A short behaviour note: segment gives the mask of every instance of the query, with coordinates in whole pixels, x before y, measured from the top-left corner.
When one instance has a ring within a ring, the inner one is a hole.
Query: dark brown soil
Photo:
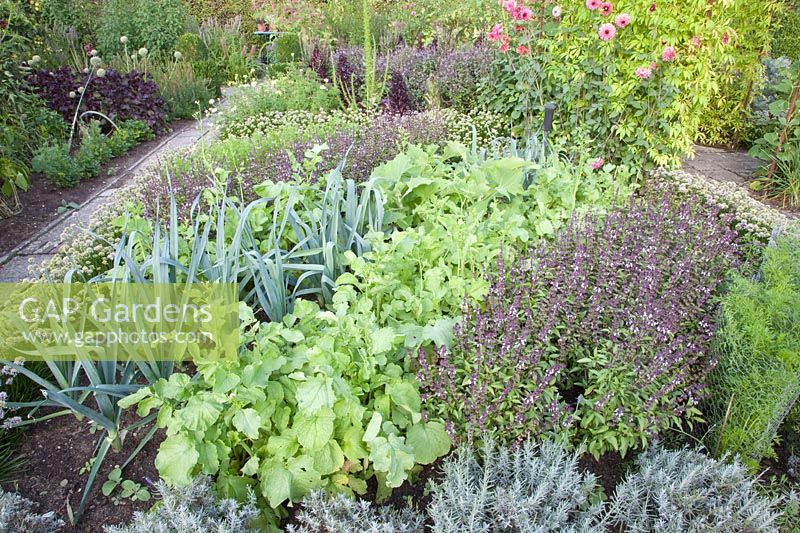
[[[83,181],[75,188],[67,189],[50,184],[43,176],[36,174],[32,175],[29,191],[19,193],[23,209],[19,214],[9,218],[0,220],[0,258],[23,242],[29,239],[59,216],[58,209],[64,204],[74,203],[80,205],[119,177],[120,173],[124,172],[161,143],[169,133],[138,145],[128,153],[109,162],[101,167],[100,172],[95,178]],[[188,122],[180,122],[172,125],[174,131],[185,128]],[[120,180],[115,186],[122,186],[126,180]]]
[[[631,461],[629,458],[623,459],[616,451],[602,455],[598,461],[591,455],[587,454],[582,457],[579,464],[580,470],[590,472],[596,475],[600,484],[603,488],[607,497],[613,496],[615,488],[624,477]]]
[[[146,502],[135,502],[125,499],[115,505],[111,499],[104,496],[100,489],[112,469],[126,460],[149,430],[151,426],[140,428],[128,435],[120,452],[109,452],[94,485],[86,510],[77,525],[70,525],[67,510],[67,501],[75,513],[79,505],[88,475],[79,472],[92,456],[101,432],[91,433],[89,424],[85,420],[81,422],[71,416],[63,416],[34,425],[22,435],[17,447],[26,462],[14,481],[4,484],[5,490],[15,490],[38,504],[38,512],[55,511],[68,525],[61,532],[102,532],[103,525],[118,524],[129,521],[136,510],[148,510],[154,502],[154,498]],[[158,447],[164,437],[161,429],[123,472],[123,479],[129,479],[152,490],[150,484],[159,478],[154,463]],[[128,424],[136,420],[132,413],[126,420]]]
[[[784,477],[786,482],[793,483],[796,487],[800,487],[800,472],[790,469],[789,460],[791,456],[800,456],[800,433],[788,430],[783,432],[779,442],[773,446],[776,453],[776,458],[768,458],[763,461],[762,466],[766,468],[762,479],[768,479],[773,477],[779,480]]]

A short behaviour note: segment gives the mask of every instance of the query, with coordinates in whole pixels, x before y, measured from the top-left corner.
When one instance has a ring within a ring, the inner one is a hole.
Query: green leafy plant
[[[176,41],[184,31],[186,13],[180,0],[110,0],[102,5],[99,19],[100,23],[97,27],[97,45],[102,52],[109,56],[127,50],[121,39],[124,35],[135,50],[145,46],[150,52],[158,52],[168,55],[172,53]]]
[[[33,55],[32,40],[36,35],[34,21],[29,10],[16,0],[3,0],[0,4],[0,18],[5,22],[0,31],[0,71],[4,74],[0,79],[0,219],[17,214],[22,208],[18,193],[29,188],[30,159],[35,151],[44,145],[63,140],[65,127],[63,122],[45,108],[39,99],[26,90],[24,79],[42,58]]]
[[[176,52],[175,59],[162,65],[155,66],[149,70],[166,105],[169,116],[175,119],[191,119],[200,111],[205,110],[209,101],[216,95],[209,87],[208,81],[197,76],[192,63]]]
[[[769,116],[774,118],[762,126],[763,134],[754,143],[749,153],[765,162],[764,167],[758,171],[756,179],[751,184],[751,188],[764,191],[767,196],[782,200],[785,206],[800,207],[800,114],[798,98],[800,91],[800,63],[786,70],[775,85],[771,88],[774,93],[774,99],[769,105]]]
[[[120,489],[119,493],[111,498],[115,505],[119,505],[120,501],[124,499],[128,499],[132,501],[149,501],[151,497],[150,492],[140,484],[130,480],[122,478],[122,471],[118,466],[109,473],[107,481],[102,485],[101,490],[102,494],[108,497],[112,495],[118,487]]]
[[[800,60],[800,6],[795,2],[788,1],[782,8],[782,9],[773,20],[771,51],[772,57],[786,57],[793,61]]]
[[[450,442],[441,424],[422,421],[413,373],[405,371],[394,349],[396,337],[392,330],[375,327],[370,313],[349,313],[347,303],[335,302],[336,312],[322,311],[310,301],[297,300],[292,313],[279,322],[256,325],[250,319],[241,353],[234,361],[199,363],[196,377],[178,374],[122,401],[123,405],[139,404],[138,413],[143,414],[154,408],[160,409],[159,424],[168,428],[168,437],[161,445],[156,463],[162,477],[172,484],[185,485],[198,472],[217,476],[217,489],[224,495],[242,499],[251,488],[268,507],[266,514],[273,526],[285,513],[284,504],[299,501],[314,487],[362,495],[367,490],[366,479],[377,477],[380,496],[401,485],[411,474],[416,464],[429,464],[449,450]]]
[[[256,72],[255,57],[246,52],[247,48],[247,43],[243,35],[241,17],[235,17],[224,22],[219,19],[212,17],[203,21],[198,29],[203,51],[200,58],[192,63],[196,76],[209,81],[209,88],[218,95],[221,87],[231,82],[249,82]]]
[[[797,313],[800,306],[800,239],[784,237],[765,250],[763,266],[756,280],[737,275],[723,302],[720,328],[715,341],[720,361],[711,378],[715,452],[737,454],[751,468],[756,470],[762,458],[774,456],[773,444],[783,423],[800,397],[800,317]]]
[[[682,156],[690,150],[704,116],[725,76],[737,76],[728,72],[728,64],[734,64],[734,72],[747,72],[749,77],[760,72],[758,43],[765,40],[769,14],[777,2],[750,2],[742,0],[709,6],[706,0],[673,0],[651,3],[623,1],[610,3],[609,13],[598,3],[571,0],[557,5],[530,7],[505,3],[509,8],[504,15],[495,7],[496,27],[488,36],[499,44],[495,73],[485,78],[483,97],[492,110],[502,112],[514,119],[522,132],[535,130],[545,102],[554,100],[559,108],[556,126],[559,134],[572,139],[575,132],[587,132],[593,140],[594,156],[647,166],[677,166]],[[752,25],[759,36],[740,50],[734,45],[740,29],[744,35]],[[743,95],[736,104],[746,111],[748,106]],[[523,8],[528,10],[523,21],[519,19]]]
[[[122,122],[109,138],[103,133],[98,122],[92,121],[81,129],[81,145],[73,155],[67,142],[65,143],[39,148],[30,163],[33,170],[42,174],[52,183],[64,187],[75,187],[81,180],[95,177],[99,172],[101,166],[113,157],[121,155],[142,141],[151,139],[154,135],[146,123],[139,121],[130,121]]]
[[[241,87],[229,98],[229,110],[222,114],[221,125],[224,134],[235,130],[249,118],[261,115],[294,111],[306,111],[310,113],[318,114],[335,109],[339,102],[335,87],[322,81],[311,71],[302,67],[293,65],[278,77],[252,87]]]

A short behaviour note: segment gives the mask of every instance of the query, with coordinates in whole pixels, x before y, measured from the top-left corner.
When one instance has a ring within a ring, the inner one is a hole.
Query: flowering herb
[[[716,209],[703,208],[699,199],[678,203],[657,189],[604,216],[575,217],[552,243],[545,242],[507,269],[500,259],[485,305],[467,302],[453,349],[419,355],[419,376],[428,415],[443,417],[454,434],[469,441],[493,427],[503,439],[523,439],[560,429],[597,456],[613,449],[622,453],[643,445],[662,430],[699,420],[697,406],[703,394],[705,377],[715,364],[707,352],[714,328],[715,294],[727,270],[737,259],[736,235]]]

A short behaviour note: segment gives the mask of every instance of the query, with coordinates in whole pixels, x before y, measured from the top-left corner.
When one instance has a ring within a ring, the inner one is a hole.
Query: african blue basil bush
[[[676,202],[658,189],[606,214],[574,218],[552,243],[544,242],[508,267],[500,259],[485,303],[466,302],[452,349],[441,348],[434,354],[419,352],[419,374],[427,416],[444,418],[453,438],[471,443],[493,428],[501,439],[518,442],[531,437],[556,433],[569,435],[574,443],[585,443],[589,452],[597,456],[609,451],[625,452],[645,445],[662,430],[698,420],[705,379],[716,363],[708,354],[717,304],[715,296],[727,270],[738,262],[736,235],[717,209],[703,207],[699,199]]]

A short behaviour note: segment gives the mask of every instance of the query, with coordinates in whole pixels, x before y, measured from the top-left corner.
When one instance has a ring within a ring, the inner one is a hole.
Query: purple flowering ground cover
[[[511,442],[558,433],[587,445],[588,451],[596,456],[615,449],[623,453],[649,441],[662,431],[700,418],[697,406],[705,391],[705,379],[716,363],[708,350],[713,334],[717,292],[728,270],[737,263],[736,234],[730,230],[730,221],[698,199],[675,202],[665,190],[655,190],[604,216],[577,218],[552,242],[543,242],[508,267],[500,258],[485,305],[465,301],[463,320],[456,329],[457,342],[451,350],[441,347],[432,358],[420,351],[419,361],[424,403],[430,414],[444,417],[453,436],[461,435],[470,442],[492,429]]]

